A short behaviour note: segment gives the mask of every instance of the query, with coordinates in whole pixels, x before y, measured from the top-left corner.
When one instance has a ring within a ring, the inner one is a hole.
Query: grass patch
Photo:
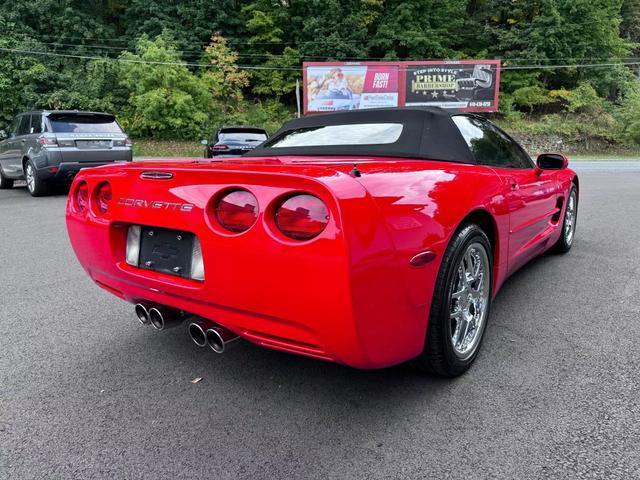
[[[146,158],[151,157],[169,157],[173,158],[190,157],[204,157],[204,147],[198,141],[166,140],[138,139],[133,141],[133,156]]]

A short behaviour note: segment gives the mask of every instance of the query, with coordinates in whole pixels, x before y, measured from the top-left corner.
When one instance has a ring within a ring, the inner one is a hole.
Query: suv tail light
[[[95,204],[95,208],[98,213],[105,214],[108,212],[110,204],[112,200],[112,190],[110,184],[107,182],[101,182],[95,190],[94,196]]]
[[[74,196],[75,206],[78,212],[83,212],[86,210],[89,200],[89,191],[87,183],[84,181],[82,181],[77,185]]]
[[[313,238],[322,233],[329,221],[329,212],[324,202],[315,196],[307,194],[298,194],[287,199],[275,210],[275,222],[280,231],[287,237],[297,240],[308,240]]]
[[[255,196],[246,190],[235,190],[226,194],[219,199],[215,206],[215,217],[219,224],[229,231],[236,233],[240,233],[246,231],[256,222],[258,215],[258,202]]]
[[[55,137],[40,136],[37,141],[40,145],[45,146],[56,146],[58,145],[57,138]]]
[[[214,145],[213,147],[213,151],[216,152],[222,152],[230,150],[228,145],[221,144],[223,145]]]
[[[113,140],[113,146],[116,147],[130,147],[134,144],[133,143],[130,138],[126,137],[128,138],[122,139],[117,139]]]

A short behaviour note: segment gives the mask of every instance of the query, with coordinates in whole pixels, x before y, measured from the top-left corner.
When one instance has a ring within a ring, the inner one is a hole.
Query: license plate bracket
[[[82,149],[104,149],[111,148],[111,140],[76,140],[76,147]]]
[[[194,236],[192,233],[169,229],[150,227],[141,227],[140,250],[138,266],[141,268],[181,277],[189,278],[191,271],[191,264],[194,241]]]

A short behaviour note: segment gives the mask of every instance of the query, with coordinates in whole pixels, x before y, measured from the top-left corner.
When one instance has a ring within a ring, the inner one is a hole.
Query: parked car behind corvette
[[[62,183],[71,179],[80,169],[115,162],[132,160],[132,145],[113,115],[106,113],[74,111],[33,111],[20,114],[16,116],[9,131],[0,131],[0,189],[12,188],[15,180],[26,179],[27,188],[31,195],[38,196],[46,194],[54,183]]]
[[[229,126],[218,129],[209,140],[205,139],[200,142],[205,146],[204,157],[209,158],[217,156],[241,155],[255,148],[268,138],[267,132],[263,129],[257,127],[243,126]]]

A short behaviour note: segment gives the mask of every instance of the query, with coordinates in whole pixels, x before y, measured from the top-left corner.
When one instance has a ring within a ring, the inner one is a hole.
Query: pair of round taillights
[[[288,238],[302,241],[311,239],[322,233],[329,221],[329,212],[325,203],[316,196],[304,193],[299,193],[285,197],[277,202],[273,211],[274,222],[280,232]],[[212,212],[217,223],[229,232],[238,234],[249,230],[258,220],[259,207],[257,199],[251,192],[241,189],[236,189],[224,193],[213,201]],[[89,188],[85,181],[81,181],[75,189],[74,200],[76,210],[81,213],[87,210],[91,201],[95,213],[104,215],[108,212],[112,199],[112,190],[109,182],[101,182],[94,190],[90,198]]]
[[[280,232],[291,239],[300,240],[309,240],[319,235],[325,228],[329,221],[329,212],[325,203],[316,196],[304,193],[298,193],[284,198],[277,202],[273,211],[274,222]],[[230,232],[239,233],[246,231],[254,225],[258,218],[259,206],[256,197],[247,190],[238,189],[223,194],[218,200],[214,200],[213,210],[217,223]]]
[[[94,207],[96,213],[103,214],[107,214],[112,198],[112,190],[109,182],[104,182],[100,183],[93,191],[92,199]],[[86,182],[81,181],[76,188],[74,196],[75,208],[81,213],[87,210],[90,202],[89,188]]]

